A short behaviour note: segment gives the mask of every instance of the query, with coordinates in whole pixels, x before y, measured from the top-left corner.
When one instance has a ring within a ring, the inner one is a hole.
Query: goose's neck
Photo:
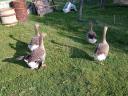
[[[91,22],[90,27],[90,31],[93,31],[93,24]]]
[[[35,30],[35,35],[39,36],[40,35],[39,32],[39,24],[35,24],[34,28]]]
[[[106,35],[108,27],[106,25],[104,28],[103,35],[103,39],[102,39],[104,43],[108,42],[106,40]]]
[[[44,51],[45,49],[43,39],[40,46]]]
[[[42,34],[40,34],[39,47],[44,50],[45,50],[43,38]]]

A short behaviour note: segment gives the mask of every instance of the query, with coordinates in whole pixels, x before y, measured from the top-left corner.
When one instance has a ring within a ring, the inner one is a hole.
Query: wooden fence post
[[[79,12],[79,16],[78,20],[81,21],[82,21],[83,9],[84,0],[80,0],[80,5]]]

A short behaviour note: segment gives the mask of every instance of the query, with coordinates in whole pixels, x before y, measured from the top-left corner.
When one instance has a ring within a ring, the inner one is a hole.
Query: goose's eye
[[[36,64],[38,61],[35,61]]]

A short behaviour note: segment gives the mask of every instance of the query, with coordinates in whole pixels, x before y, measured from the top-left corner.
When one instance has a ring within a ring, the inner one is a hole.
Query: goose
[[[97,39],[96,38],[96,34],[93,30],[93,24],[90,20],[89,26],[90,24],[90,28],[87,34],[87,38],[88,42],[92,44],[96,43]]]
[[[109,51],[109,45],[106,40],[106,35],[108,28],[107,26],[104,26],[103,37],[102,42],[98,44],[97,48],[96,46],[95,55],[95,59],[99,61],[101,61],[105,60],[108,55]]]
[[[39,47],[32,51],[30,55],[22,56],[18,57],[17,60],[24,60],[31,69],[39,69],[41,66],[44,67],[47,65],[45,64],[44,63],[46,55],[46,51],[45,50],[43,37],[46,35],[42,33],[40,33],[39,43]]]
[[[35,31],[35,35],[36,36],[32,37],[31,41],[28,45],[28,48],[32,51],[33,51],[37,48],[39,47],[39,40],[40,36],[39,29],[40,26],[37,22],[34,26]]]

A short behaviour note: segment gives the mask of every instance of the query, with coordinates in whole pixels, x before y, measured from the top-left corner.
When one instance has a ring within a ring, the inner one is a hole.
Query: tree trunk
[[[83,10],[83,6],[84,0],[80,0],[80,4],[79,13],[79,20],[81,21],[82,20]]]
[[[57,10],[55,4],[54,0],[51,0],[52,6],[54,7],[52,7],[55,12]]]
[[[104,8],[106,4],[106,0],[100,0],[100,7],[103,8]]]

